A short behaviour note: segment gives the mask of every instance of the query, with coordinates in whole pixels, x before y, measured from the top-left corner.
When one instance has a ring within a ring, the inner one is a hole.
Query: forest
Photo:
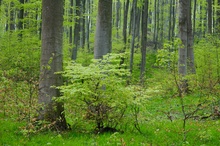
[[[220,0],[0,0],[0,126],[0,146],[28,146],[49,145],[58,146],[62,145],[69,146],[165,146],[215,146],[220,145],[220,15]]]

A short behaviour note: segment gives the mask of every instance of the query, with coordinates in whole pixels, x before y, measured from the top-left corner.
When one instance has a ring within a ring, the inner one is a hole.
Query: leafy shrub
[[[120,55],[122,54],[117,55],[113,54],[108,54],[101,60],[92,60],[93,62],[88,66],[84,66],[80,64],[73,62],[69,62],[62,74],[66,81],[65,85],[58,87],[64,95],[58,99],[66,103],[66,113],[68,118],[73,124],[77,124],[85,127],[86,123],[95,125],[97,129],[101,129],[104,127],[115,127],[122,121],[125,116],[124,115],[129,104],[133,102],[133,98],[134,94],[131,88],[127,87],[126,82],[129,75],[129,71],[120,66]]]

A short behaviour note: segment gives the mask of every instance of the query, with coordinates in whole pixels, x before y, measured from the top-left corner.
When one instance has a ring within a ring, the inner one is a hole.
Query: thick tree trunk
[[[59,74],[54,74],[57,72],[62,70],[63,57],[62,52],[62,45],[63,23],[63,0],[43,0],[42,3],[43,7],[42,8],[42,40],[41,63],[40,77],[39,86],[39,104],[41,104],[41,109],[39,112],[39,120],[44,120],[56,123],[55,127],[62,130],[67,128],[66,122],[64,114],[64,106],[61,102],[57,102],[52,99],[60,96],[60,91],[51,86],[59,86],[63,84],[62,76]]]
[[[98,14],[96,22],[96,28],[95,41],[94,54],[94,58],[97,59],[101,59],[103,56],[104,55],[111,52],[112,46],[112,9],[112,0],[99,0],[98,7]]]

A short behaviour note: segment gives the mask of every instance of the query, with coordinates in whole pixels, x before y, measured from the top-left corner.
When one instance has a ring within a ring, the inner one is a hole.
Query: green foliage
[[[88,66],[84,66],[80,64],[70,61],[62,73],[63,76],[66,80],[66,84],[60,87],[59,88],[64,95],[57,100],[64,101],[67,105],[68,109],[74,111],[74,113],[69,113],[66,115],[73,116],[71,119],[75,119],[86,120],[94,123],[95,124],[104,124],[101,126],[106,126],[115,127],[121,120],[129,102],[132,98],[132,93],[129,88],[126,88],[126,79],[129,75],[129,71],[120,66],[120,55],[110,54],[104,56],[103,60],[95,60]]]
[[[217,92],[219,88],[220,74],[220,53],[219,49],[220,45],[220,41],[214,37],[209,37],[198,41],[200,42],[196,45],[195,46],[195,59],[197,68],[196,69],[197,72],[198,88],[204,90],[201,92],[211,92],[219,94],[219,92]]]

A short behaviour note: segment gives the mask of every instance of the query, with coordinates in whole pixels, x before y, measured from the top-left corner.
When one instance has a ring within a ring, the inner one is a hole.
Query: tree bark
[[[208,12],[207,10],[208,14],[208,33],[211,34],[212,34],[212,0],[208,0]]]
[[[217,14],[216,25],[217,31],[215,32],[220,33],[220,9],[217,9],[217,10],[216,14],[217,12],[216,16]],[[220,7],[220,0],[218,0],[218,7]]]
[[[59,129],[63,129],[61,130],[67,129],[67,126],[64,113],[64,107],[63,103],[59,102],[53,100],[53,98],[58,98],[60,95],[60,91],[51,86],[59,86],[63,84],[62,76],[59,74],[54,74],[57,72],[62,71],[62,64],[63,60],[62,49],[63,25],[63,0],[43,0],[42,3],[42,40],[41,63],[39,87],[39,96],[38,100],[40,105],[42,106],[39,112],[39,120],[44,120],[57,123],[54,125]]]
[[[123,27],[123,40],[124,46],[121,52],[124,53],[126,51],[127,45],[127,25],[128,19],[127,21],[128,17],[129,4],[129,0],[128,0],[124,2],[124,12]],[[124,64],[125,60],[125,57],[122,57],[120,63],[120,65]]]
[[[121,4],[120,0],[117,0],[116,5],[116,23],[115,24],[117,32],[116,34],[116,38],[120,39],[119,38],[119,34],[120,22],[121,16],[120,18],[121,14]]]
[[[146,53],[147,37],[147,32],[148,22],[147,24],[148,16],[148,0],[145,0],[144,3],[143,7],[142,8],[142,25],[141,29],[142,27],[141,33],[142,31],[141,40],[141,64],[140,77],[140,81],[143,85],[144,81],[145,74],[146,68]]]
[[[194,0],[194,4],[193,13],[193,39],[195,37],[196,27],[196,10],[197,4],[197,0]]]
[[[77,52],[80,46],[80,17],[81,15],[80,11],[80,7],[81,3],[80,5],[81,0],[76,0],[76,5],[75,3],[76,11],[76,15],[74,19],[75,23],[74,28],[74,47],[72,51],[72,60],[76,60],[77,58]]]
[[[187,73],[187,12],[186,14],[187,10],[187,5],[188,7],[187,2],[189,0],[179,0],[179,36],[182,42],[182,43],[179,49],[179,57],[178,64],[179,74],[183,76],[185,76]]]
[[[18,29],[21,30],[23,29],[23,24],[24,12],[23,3],[24,5],[24,0],[20,0],[20,3],[21,7],[18,14],[18,18],[19,20],[18,25]],[[22,38],[22,30],[21,32],[20,30],[19,35],[20,41]]]
[[[188,73],[193,74],[197,71],[195,70],[194,57],[194,53],[193,44],[194,40],[193,33],[192,25],[191,12],[191,0],[187,0],[188,3],[187,6],[188,4],[187,9],[187,15],[188,13],[187,20],[187,24],[188,22],[187,27],[187,59]]]
[[[99,0],[98,7],[98,14],[96,22],[96,28],[95,41],[94,54],[94,58],[97,59],[101,59],[103,56],[104,55],[111,52],[112,46],[112,9],[112,0]]]
[[[131,32],[132,36],[131,44],[130,53],[130,73],[134,72],[133,71],[133,65],[134,51],[135,39],[135,35],[136,29],[135,25],[136,21],[135,23],[136,18],[135,20],[136,12],[137,4],[137,0],[133,0],[133,10],[132,15],[133,13],[132,20],[132,24],[131,22],[132,26],[131,24],[132,28]]]
[[[69,42],[72,47],[73,39],[73,29],[72,24],[69,28]],[[71,22],[69,23],[72,23],[73,9],[73,0],[70,0],[70,15],[71,17],[69,21]]]

